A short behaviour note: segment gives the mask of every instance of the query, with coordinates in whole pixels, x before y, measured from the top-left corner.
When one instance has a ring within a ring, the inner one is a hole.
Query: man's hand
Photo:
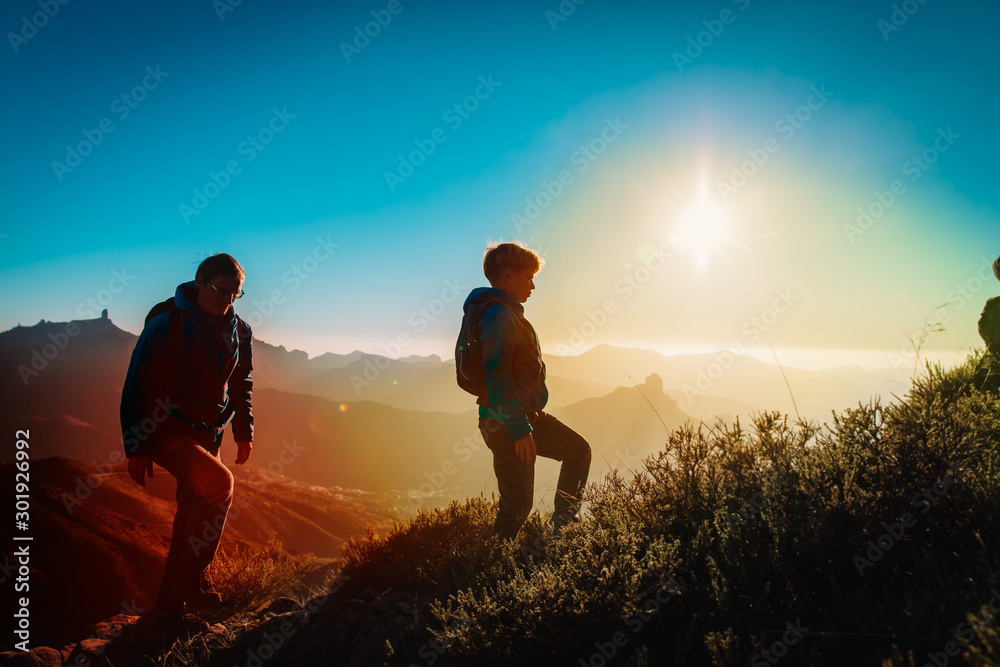
[[[235,463],[239,465],[245,463],[250,457],[252,450],[252,442],[247,441],[247,442],[237,442],[238,450],[237,457]]]
[[[536,446],[532,434],[530,433],[518,439],[515,443],[515,449],[518,456],[524,463],[534,464],[536,459]]]
[[[128,459],[128,472],[130,476],[135,482],[141,486],[145,486],[145,475],[148,474],[151,479],[153,478],[153,461],[151,456],[134,456]]]

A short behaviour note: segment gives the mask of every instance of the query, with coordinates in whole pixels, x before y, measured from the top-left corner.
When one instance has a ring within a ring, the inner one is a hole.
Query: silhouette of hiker
[[[185,601],[192,610],[216,608],[222,599],[206,580],[206,572],[215,555],[233,496],[233,475],[221,461],[219,451],[224,430],[231,420],[238,449],[236,464],[246,463],[251,453],[253,435],[250,327],[233,312],[232,303],[243,295],[244,270],[232,256],[222,253],[206,258],[197,269],[195,280],[178,286],[173,298],[154,307],[133,351],[121,398],[121,423],[129,474],[142,487],[147,473],[152,477],[154,462],[177,478],[177,509],[165,568],[153,615],[159,626],[175,627],[182,622]]]
[[[545,383],[545,367],[536,333],[523,315],[523,305],[535,287],[532,279],[544,262],[535,252],[516,242],[491,245],[485,252],[483,268],[492,288],[473,289],[464,304],[463,330],[455,350],[461,386],[464,359],[460,359],[463,342],[475,338],[481,326],[482,373],[486,384],[475,390],[462,386],[478,396],[480,432],[492,452],[500,496],[493,532],[510,540],[516,536],[531,510],[534,490],[534,467],[536,455],[562,461],[554,503],[553,525],[557,534],[566,523],[576,518],[591,464],[591,448],[585,439],[551,415],[542,411],[549,399]]]
[[[1000,297],[993,297],[987,301],[978,323],[978,330],[986,345],[986,353],[977,367],[975,375],[975,383],[978,388],[984,391],[1000,391]],[[993,270],[996,277],[1000,281],[1000,256],[993,264]]]

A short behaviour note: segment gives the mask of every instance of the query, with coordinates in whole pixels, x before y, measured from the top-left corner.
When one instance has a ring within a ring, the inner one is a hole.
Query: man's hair
[[[993,262],[993,271],[998,280],[1000,280],[1000,256]]]
[[[202,282],[207,281],[217,277],[229,277],[245,280],[245,273],[242,267],[237,260],[230,255],[225,253],[219,253],[208,257],[202,261],[198,267],[196,274],[196,282]]]
[[[514,242],[493,243],[485,250],[483,265],[484,274],[491,283],[500,276],[504,269],[510,268],[516,271],[531,268],[536,273],[543,267],[544,261],[539,254],[516,241]]]

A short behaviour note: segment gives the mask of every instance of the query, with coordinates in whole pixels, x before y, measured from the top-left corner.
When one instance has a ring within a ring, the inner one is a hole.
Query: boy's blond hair
[[[536,252],[516,241],[514,242],[505,242],[493,243],[485,249],[483,265],[484,274],[491,283],[498,278],[504,269],[509,268],[518,271],[531,267],[536,274],[544,265],[544,259]]]

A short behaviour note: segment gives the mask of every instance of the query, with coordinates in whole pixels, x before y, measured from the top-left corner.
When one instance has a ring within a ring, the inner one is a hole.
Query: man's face
[[[213,315],[221,316],[227,314],[233,302],[242,291],[243,281],[234,277],[228,277],[216,276],[216,277],[196,283],[198,287],[198,306],[203,310]]]
[[[535,287],[533,280],[535,273],[533,268],[529,267],[524,269],[518,270],[509,269],[504,271],[505,285],[500,288],[517,298],[519,302],[523,303],[527,301]]]

